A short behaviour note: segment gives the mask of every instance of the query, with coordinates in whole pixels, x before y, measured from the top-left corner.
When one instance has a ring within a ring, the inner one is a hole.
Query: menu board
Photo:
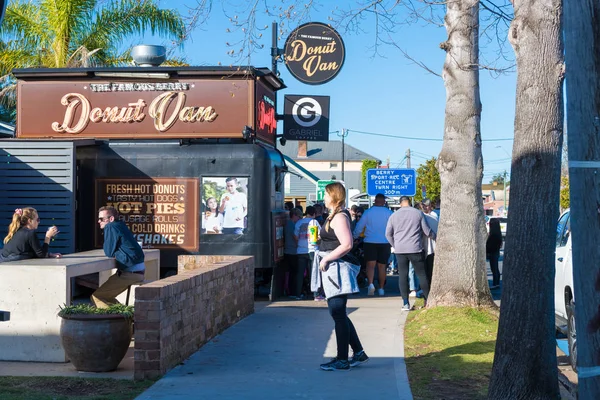
[[[199,245],[199,213],[198,209],[199,199],[199,180],[192,178],[160,178],[134,179],[110,178],[96,180],[96,209],[105,206],[112,206],[119,212],[119,220],[126,224],[136,239],[145,248],[172,249],[179,248],[191,251],[198,251]],[[103,242],[101,230],[97,226],[95,238],[95,245],[101,248]]]

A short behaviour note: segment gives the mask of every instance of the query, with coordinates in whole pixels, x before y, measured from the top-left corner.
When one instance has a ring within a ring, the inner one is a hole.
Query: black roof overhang
[[[193,78],[205,78],[209,77],[213,78],[237,78],[245,76],[250,76],[264,79],[274,91],[280,90],[287,87],[269,68],[258,68],[250,66],[229,67],[217,66],[208,66],[204,67],[192,66],[190,67],[106,67],[84,68],[37,68],[15,69],[12,71],[14,76],[18,79],[54,80],[62,78],[99,79],[106,79],[106,74],[109,74],[116,78],[122,78],[127,77],[133,79],[142,79],[150,74],[165,74],[164,79]]]

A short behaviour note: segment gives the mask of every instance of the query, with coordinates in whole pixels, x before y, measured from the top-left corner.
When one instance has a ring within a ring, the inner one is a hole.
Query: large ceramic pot
[[[103,315],[66,315],[62,317],[60,334],[64,350],[67,356],[78,371],[95,372],[103,372],[115,370],[127,352],[132,338],[132,319],[116,314],[105,314]]]

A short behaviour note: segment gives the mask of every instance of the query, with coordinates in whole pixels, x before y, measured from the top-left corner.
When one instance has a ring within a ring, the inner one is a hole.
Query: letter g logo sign
[[[308,97],[303,97],[296,101],[293,106],[292,111],[292,115],[295,122],[299,125],[306,128],[311,127],[317,124],[321,118],[322,114],[322,110],[321,106],[318,101],[312,98]]]

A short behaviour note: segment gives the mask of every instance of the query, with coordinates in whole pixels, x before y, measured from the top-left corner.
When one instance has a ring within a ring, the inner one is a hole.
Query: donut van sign
[[[286,41],[284,51],[285,64],[290,73],[297,79],[306,84],[317,85],[327,83],[338,75],[344,63],[345,57],[345,47],[342,38],[335,29],[323,23],[311,22],[300,26],[290,33]]]
[[[242,136],[240,126],[253,126],[252,105],[250,101],[250,84],[246,81],[239,81],[234,84],[221,80],[181,80],[177,82],[132,82],[128,81],[106,82],[73,81],[67,82],[37,82],[19,81],[17,95],[28,100],[19,104],[17,136],[24,138],[83,138],[87,137],[102,138],[194,138],[198,137],[213,138],[225,137],[232,138]]]

